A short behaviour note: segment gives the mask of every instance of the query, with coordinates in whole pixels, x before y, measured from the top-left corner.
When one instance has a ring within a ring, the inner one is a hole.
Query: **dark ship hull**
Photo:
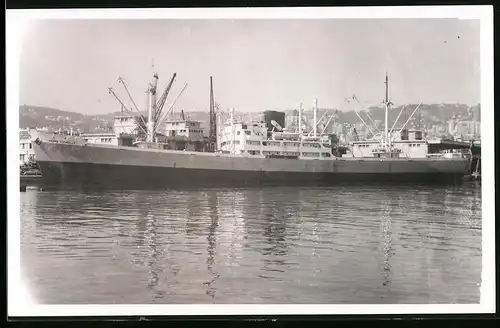
[[[211,187],[226,186],[230,187],[272,185],[334,185],[338,184],[367,183],[385,184],[392,183],[448,183],[460,181],[469,169],[470,160],[464,159],[377,159],[373,158],[294,159],[253,157],[207,153],[189,152],[114,146],[64,144],[38,141],[34,146],[36,157],[41,170],[44,186],[102,188],[109,189],[132,189],[206,186]]]

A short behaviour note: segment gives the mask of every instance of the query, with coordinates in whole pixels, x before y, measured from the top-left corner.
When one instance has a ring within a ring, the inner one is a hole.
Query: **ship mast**
[[[390,142],[388,126],[388,115],[390,103],[389,98],[388,76],[387,71],[386,70],[385,85],[385,98],[384,102],[385,108],[385,116],[384,137],[384,147],[386,148],[390,148]]]
[[[212,76],[210,76],[210,103],[209,122],[210,126],[209,127],[209,140],[211,151],[216,151],[217,133],[217,124],[216,119],[217,121],[215,110],[215,105],[213,89],[213,85]]]
[[[216,149],[213,149],[218,151],[219,150],[221,146],[220,143],[221,137],[223,133],[223,127],[224,127],[222,123],[222,114],[220,111],[216,114],[216,121],[218,130],[216,132]]]
[[[298,116],[298,128],[299,138],[302,138],[302,106],[302,100],[299,105]]]
[[[148,111],[147,138],[147,142],[151,143],[153,142],[154,134],[154,120],[153,116],[155,112],[156,108],[156,92],[158,80],[158,75],[156,72],[153,76],[153,80],[150,84],[148,92]]]
[[[235,109],[235,108],[232,108],[230,113],[231,127],[231,148],[233,155],[235,151],[234,139],[235,131],[234,119]]]
[[[318,101],[319,100],[315,99],[313,101],[313,117],[314,125],[313,129],[314,137],[318,136],[317,135],[317,123],[318,125],[317,118],[317,105]]]

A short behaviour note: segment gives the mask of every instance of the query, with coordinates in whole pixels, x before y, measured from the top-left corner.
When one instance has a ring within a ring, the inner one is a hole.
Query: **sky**
[[[20,66],[20,104],[50,107],[87,114],[104,114],[120,110],[120,105],[108,92],[108,87],[112,87],[127,106],[133,107],[123,88],[116,80],[120,76],[124,78],[135,101],[141,110],[146,110],[146,88],[154,72],[159,74],[159,94],[163,91],[175,72],[177,77],[167,101],[169,105],[187,83],[187,88],[175,105],[176,110],[209,110],[209,77],[213,75],[215,99],[222,109],[234,108],[238,111],[251,112],[273,109],[281,110],[297,108],[301,100],[306,108],[311,108],[315,97],[320,108],[351,109],[344,99],[355,94],[363,106],[379,105],[384,98],[384,78],[387,70],[390,81],[390,97],[394,104],[456,102],[473,105],[480,101],[480,77],[479,20],[448,19],[289,19],[257,20],[253,19],[223,20],[211,19],[201,20],[171,19],[133,20],[96,20],[84,19],[31,21],[22,44]]]

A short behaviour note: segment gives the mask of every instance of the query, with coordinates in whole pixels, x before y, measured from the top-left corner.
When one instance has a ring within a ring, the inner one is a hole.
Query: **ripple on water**
[[[423,188],[343,186],[335,188],[202,189],[198,190],[87,192],[30,191],[21,194],[22,244],[23,266],[31,283],[36,285],[43,303],[260,303],[478,303],[481,268],[481,205],[480,190],[472,186]]]

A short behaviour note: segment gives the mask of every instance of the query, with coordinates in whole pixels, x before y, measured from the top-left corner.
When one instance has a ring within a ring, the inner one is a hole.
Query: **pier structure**
[[[438,152],[455,149],[471,149],[472,157],[470,170],[470,174],[479,178],[481,170],[481,145],[480,141],[472,141],[468,142],[464,141],[459,141],[440,139],[434,140],[428,140],[429,149],[436,153]]]

